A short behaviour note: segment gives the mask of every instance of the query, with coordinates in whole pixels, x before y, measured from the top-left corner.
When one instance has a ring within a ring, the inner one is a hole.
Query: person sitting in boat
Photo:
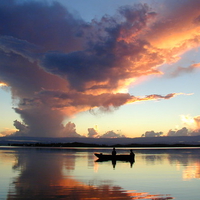
[[[135,153],[134,155],[132,148],[130,151],[130,156],[134,157]]]
[[[115,146],[112,151],[112,156],[116,156],[116,153]]]

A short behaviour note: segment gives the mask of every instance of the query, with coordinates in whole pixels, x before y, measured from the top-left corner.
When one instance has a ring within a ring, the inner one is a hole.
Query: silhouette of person
[[[132,156],[133,158],[134,154],[132,148],[130,151],[130,156]]]
[[[112,151],[112,156],[115,156],[116,154],[115,146]]]

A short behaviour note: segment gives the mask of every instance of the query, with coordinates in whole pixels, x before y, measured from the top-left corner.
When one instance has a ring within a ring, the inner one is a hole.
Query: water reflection
[[[134,161],[124,161],[110,160],[104,160],[98,159],[94,162],[98,162],[96,163],[100,162],[98,163],[109,162],[111,164],[112,164],[114,170],[116,168],[117,162],[122,162],[129,163],[130,168],[132,168],[134,163]]]
[[[187,166],[183,171],[183,179],[186,180],[196,179],[200,179],[200,161],[199,163],[195,163],[195,164],[191,166]]]
[[[77,200],[82,199],[119,199],[123,200],[136,199],[158,199],[160,200],[173,199],[172,195],[150,194],[147,192],[141,192],[133,190],[129,190],[117,185],[111,180],[104,181],[97,179],[99,178],[94,179],[94,175],[88,176],[87,173],[92,173],[89,169],[93,169],[94,173],[98,174],[98,163],[96,162],[92,152],[85,150],[61,150],[39,149],[20,149],[22,150],[2,151],[0,155],[0,159],[5,160],[12,160],[13,164],[13,170],[17,172],[17,177],[14,178],[8,192],[7,199],[68,199],[72,200],[73,199]],[[136,150],[136,163],[133,165],[137,164],[137,156],[143,158],[148,165],[162,164],[167,161],[171,164],[180,164],[186,168],[183,171],[185,179],[196,178],[200,178],[200,163],[199,154],[192,154],[187,151],[186,152],[172,151],[168,152],[164,151],[146,151]],[[79,178],[77,174],[84,176],[84,175],[88,178],[85,182]],[[118,169],[118,162],[114,163],[110,162],[109,164],[114,166],[117,171]],[[134,163],[125,163],[129,168]],[[120,163],[119,164],[119,170],[122,170]],[[102,165],[109,163],[100,163]]]
[[[187,149],[181,150],[177,149],[171,150],[161,150],[163,149],[157,150],[150,150],[152,151],[147,150],[141,151],[143,152],[137,151],[140,152],[143,156],[141,157],[143,157],[148,165],[152,165],[163,164],[166,159],[168,161],[170,165],[176,165],[178,171],[181,168],[179,167],[184,166],[182,173],[183,180],[200,179],[200,151],[197,147],[197,149]]]
[[[92,185],[88,185],[74,179],[70,174],[75,168],[76,154],[69,152],[70,153],[59,154],[51,151],[43,150],[29,150],[29,152],[19,152],[15,154],[15,162],[12,169],[20,171],[19,176],[14,179],[8,195],[8,199],[73,199],[77,199],[77,200],[86,198],[88,199],[92,199],[96,198],[101,199],[127,199],[145,199],[153,196],[146,193],[129,192],[124,190],[118,186],[113,186],[109,184],[103,184],[96,186]],[[64,167],[68,174],[64,176],[62,172],[63,168]],[[92,160],[90,156],[88,156],[88,160],[90,160]],[[90,166],[91,165],[90,161],[89,162]]]
[[[163,163],[163,162],[166,158],[169,162],[169,163],[173,164],[178,162],[185,166],[186,166],[190,163],[188,162],[194,162],[192,161],[199,159],[200,161],[200,149],[178,149],[168,149],[170,150],[164,149],[153,149],[149,150],[136,150],[137,153],[141,154],[143,159],[145,160],[147,164],[154,164]]]

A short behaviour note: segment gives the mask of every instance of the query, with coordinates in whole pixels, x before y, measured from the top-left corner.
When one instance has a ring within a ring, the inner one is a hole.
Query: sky
[[[107,1],[87,0],[83,1],[77,0],[45,0],[1,0],[0,5],[0,117],[0,136],[14,135],[19,136],[64,137],[152,137],[162,136],[200,135],[200,108],[199,104],[200,94],[199,88],[200,78],[200,0],[111,0]]]

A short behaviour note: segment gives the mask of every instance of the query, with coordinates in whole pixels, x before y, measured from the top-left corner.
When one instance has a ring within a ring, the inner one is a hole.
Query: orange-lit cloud
[[[8,86],[7,85],[7,84],[3,82],[0,82],[0,87]]]
[[[8,136],[14,134],[12,133],[18,130],[16,129],[11,129],[5,128],[4,130],[0,132],[0,137]]]
[[[200,116],[190,117],[192,116],[186,115],[188,116],[181,115],[181,118],[185,125],[189,127],[192,131],[200,131]]]
[[[88,94],[80,93],[74,92],[76,93],[65,93],[57,91],[41,91],[35,99],[24,99],[22,103],[23,106],[31,106],[40,105],[42,106],[43,104],[48,105],[53,108],[58,110],[68,108],[65,110],[74,110],[74,114],[79,111],[85,109],[85,110],[94,108],[98,107],[107,110],[109,110],[109,108],[117,108],[125,104],[143,101],[155,100],[168,99],[172,98],[178,95],[187,95],[189,94],[179,93],[173,93],[166,95],[165,96],[156,94],[144,96],[144,97],[130,95],[129,93],[105,93],[97,95]]]
[[[180,54],[182,49],[184,52],[187,48],[191,48],[199,45],[199,20],[200,12],[199,14],[200,2],[193,0],[191,1],[185,1],[181,3],[176,3],[172,1],[165,2],[165,5],[163,5],[164,11],[162,16],[161,12],[157,20],[152,24],[152,28],[145,34],[145,38],[148,37],[148,39],[152,45],[160,49],[171,49],[174,54],[173,50],[178,50]]]

